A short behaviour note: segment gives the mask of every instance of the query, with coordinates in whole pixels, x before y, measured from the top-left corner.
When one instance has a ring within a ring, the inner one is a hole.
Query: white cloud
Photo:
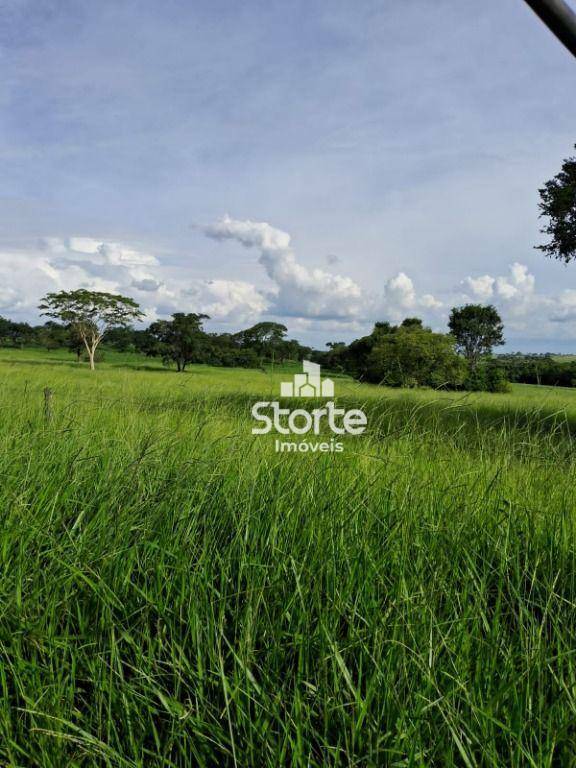
[[[485,275],[474,278],[470,277],[465,278],[462,283],[466,291],[470,293],[472,297],[484,301],[500,298],[505,301],[524,301],[534,293],[535,285],[535,277],[529,273],[527,266],[516,262],[509,266],[509,275],[494,277],[490,275]]]
[[[192,280],[186,275],[166,269],[155,256],[122,243],[103,241],[86,237],[72,237],[68,239],[48,238],[15,252],[0,251],[0,287],[0,308],[6,314],[34,317],[40,298],[48,292],[83,287],[127,295],[137,292],[136,297],[149,320],[178,311],[194,311],[208,314],[217,321],[239,323],[256,318],[266,310],[269,303],[264,294],[247,282],[223,280]]]
[[[552,324],[569,324],[576,321],[576,290],[567,289],[556,295],[537,292],[535,277],[524,264],[514,262],[509,268],[509,273],[505,276],[494,276],[486,275],[477,278],[467,277],[462,283],[466,292],[463,296],[464,301],[489,301],[495,304],[501,313],[506,329],[517,334],[527,333],[532,337],[553,337],[556,332]]]
[[[215,320],[241,322],[255,319],[267,310],[268,303],[264,296],[251,284],[239,281],[217,280],[196,281],[183,291],[184,296],[193,306],[195,311],[207,314]]]
[[[267,316],[286,320],[291,332],[319,333],[331,337],[365,333],[376,319],[399,322],[407,316],[417,315],[436,328],[445,328],[447,308],[458,304],[477,301],[494,303],[501,313],[508,333],[554,337],[554,330],[562,326],[565,334],[576,333],[576,290],[564,290],[555,295],[538,292],[535,279],[526,265],[515,262],[504,275],[469,276],[462,281],[459,293],[445,291],[441,301],[430,293],[420,294],[412,277],[403,270],[383,281],[380,286],[362,287],[350,277],[301,263],[292,249],[290,234],[264,222],[234,220],[228,216],[203,231],[214,240],[231,240],[256,251],[262,279],[256,284],[240,279],[190,277],[187,265],[163,264],[156,256],[131,244],[85,237],[48,238],[19,249],[0,250],[0,309],[2,314],[17,319],[35,319],[40,298],[47,292],[82,287],[135,296],[149,320],[178,311],[201,312],[210,315],[215,322],[237,328]]]
[[[79,253],[92,255],[104,263],[116,266],[153,266],[159,263],[156,257],[152,255],[116,242],[103,242],[93,238],[73,237],[64,242],[64,253]]]
[[[416,303],[416,294],[413,282],[405,273],[401,272],[399,274],[388,281],[385,287],[385,295],[386,299],[394,308],[403,309],[412,309]]]
[[[50,249],[55,252],[65,252],[74,251],[80,253],[93,254],[97,254],[102,245],[101,241],[86,237],[72,237],[67,240],[59,241],[55,239],[51,239],[48,241],[50,245]]]
[[[362,288],[351,278],[316,268],[307,267],[298,261],[291,245],[291,235],[266,223],[247,220],[236,220],[227,215],[217,223],[204,227],[204,232],[208,237],[218,240],[234,240],[247,248],[253,248],[260,252],[258,260],[273,285],[269,295],[269,313],[279,316],[330,322],[333,327],[342,322],[350,324],[360,321],[368,323],[380,317],[388,317],[394,320],[402,319],[407,311],[435,312],[444,305],[430,294],[418,296],[412,279],[402,271],[384,283],[380,290],[368,291]]]
[[[434,313],[443,308],[443,303],[430,294],[418,295],[412,279],[402,271],[385,283],[383,296],[380,301],[376,300],[375,305],[376,315],[381,318],[387,318],[397,322],[405,318],[407,313],[417,313],[426,315],[426,319],[434,319]]]
[[[464,286],[471,292],[473,296],[481,300],[487,300],[493,297],[494,291],[495,278],[489,275],[484,275],[476,278],[468,277],[463,281]]]
[[[12,309],[16,308],[20,305],[22,297],[19,292],[9,287],[3,286],[0,289],[0,309]]]
[[[424,294],[420,300],[420,306],[426,309],[433,310],[440,310],[444,306],[442,302],[430,294]]]
[[[533,294],[535,286],[535,279],[533,275],[529,273],[526,266],[516,262],[510,266],[510,277],[498,277],[496,280],[496,291],[499,296],[507,300],[524,300]]]
[[[226,215],[218,222],[203,229],[208,237],[218,240],[235,240],[247,248],[254,248],[259,251],[259,262],[274,285],[270,295],[271,312],[280,316],[305,317],[323,319],[351,318],[362,311],[362,289],[350,278],[330,273],[318,268],[309,268],[298,262],[290,246],[291,238],[289,234],[266,223],[247,220],[236,220]]]
[[[570,323],[576,321],[576,290],[570,289],[566,289],[561,293],[555,306],[550,315],[550,320],[554,323]]]
[[[236,240],[246,247],[254,247],[266,251],[287,251],[290,247],[291,238],[289,234],[264,222],[256,222],[249,220],[233,220],[229,215],[225,215],[220,221],[205,227],[204,232],[207,236],[217,240]]]
[[[147,292],[156,292],[161,288],[163,284],[153,278],[147,277],[149,278],[135,279],[132,281],[131,286],[137,290]]]

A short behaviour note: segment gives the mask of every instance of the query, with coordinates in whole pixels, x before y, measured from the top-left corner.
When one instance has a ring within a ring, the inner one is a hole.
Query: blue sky
[[[291,335],[321,346],[327,339],[349,339],[367,331],[374,320],[420,315],[435,328],[444,329],[450,306],[467,301],[490,301],[502,309],[512,349],[576,350],[576,269],[548,261],[532,247],[539,242],[538,187],[556,172],[576,142],[576,63],[520,0],[454,0],[258,2],[44,1],[3,0],[0,11],[1,119],[0,124],[0,315],[35,319],[38,300],[45,291],[82,285],[126,292],[138,299],[152,319],[178,309],[211,313],[211,328],[234,329],[263,318],[284,321]]]

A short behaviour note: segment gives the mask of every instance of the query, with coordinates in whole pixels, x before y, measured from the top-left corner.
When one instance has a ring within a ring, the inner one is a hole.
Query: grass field
[[[346,438],[344,454],[275,454],[272,436],[252,436],[250,410],[255,399],[277,398],[279,383],[295,370],[251,371],[195,367],[180,375],[142,358],[109,354],[94,374],[74,362],[68,353],[0,350],[0,569],[0,765],[25,766],[561,766],[576,765],[576,587],[575,472],[576,391],[517,386],[507,395],[394,391],[336,378],[337,404],[365,409],[369,426],[364,436]],[[44,412],[43,388],[54,391],[49,418]]]

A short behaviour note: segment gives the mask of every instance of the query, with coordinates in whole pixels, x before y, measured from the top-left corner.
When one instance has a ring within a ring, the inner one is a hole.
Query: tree
[[[275,353],[281,346],[284,339],[287,333],[287,327],[282,324],[268,321],[257,323],[257,324],[237,334],[236,337],[242,347],[248,347],[254,349],[263,360],[267,356],[274,364]]]
[[[36,328],[36,340],[48,351],[64,347],[68,343],[69,337],[69,332],[66,326],[57,323],[53,321],[48,321],[42,326]]]
[[[366,380],[390,386],[423,386],[455,388],[462,385],[465,379],[466,366],[462,358],[456,354],[454,338],[446,334],[434,333],[428,328],[413,324],[399,327],[395,333],[382,334],[370,352],[367,363]]]
[[[494,306],[490,305],[485,306],[469,304],[462,307],[451,309],[449,321],[449,329],[456,342],[457,348],[466,358],[471,369],[475,368],[481,356],[491,353],[494,346],[498,346],[504,344],[502,319]]]
[[[72,332],[79,336],[87,350],[91,370],[95,369],[94,363],[96,350],[106,333],[113,328],[126,327],[143,316],[138,304],[132,299],[124,296],[82,289],[72,291],[64,291],[46,294],[39,307],[43,314],[66,323]]]
[[[357,378],[361,379],[368,376],[369,357],[373,349],[380,340],[397,332],[397,327],[392,325],[386,321],[378,321],[375,325],[370,335],[362,337],[353,341],[339,356],[343,363],[345,369]]]
[[[405,318],[402,322],[400,327],[404,328],[423,329],[423,323],[422,319],[414,317],[408,317],[410,318]]]
[[[547,243],[536,247],[547,255],[567,263],[576,258],[576,158],[572,157],[564,161],[560,172],[539,190],[541,201],[539,205],[541,216],[549,218],[549,224],[540,231],[550,236],[551,240]]]
[[[0,333],[2,337],[10,346],[22,348],[26,345],[34,342],[34,330],[27,322],[21,322],[7,321],[2,318],[0,325]]]
[[[279,347],[279,355],[280,361],[291,360],[300,361],[305,359],[309,359],[312,352],[312,348],[304,346],[296,339],[290,339],[288,340],[283,340]]]
[[[202,328],[203,321],[209,319],[209,315],[190,313],[176,313],[172,315],[172,320],[162,320],[152,323],[148,330],[150,342],[146,353],[150,355],[161,355],[166,365],[175,361],[178,372],[184,372],[187,364],[196,361],[200,361],[203,350],[208,344],[209,338]]]
[[[68,328],[68,338],[66,346],[69,351],[76,355],[76,361],[80,364],[82,352],[86,349],[81,335],[77,327],[73,326]]]
[[[1,316],[0,317],[0,345],[4,345],[4,342],[8,340],[10,331],[11,321]]]

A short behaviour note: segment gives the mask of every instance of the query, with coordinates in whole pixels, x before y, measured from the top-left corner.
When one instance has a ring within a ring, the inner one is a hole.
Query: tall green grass
[[[394,392],[338,379],[338,402],[366,409],[370,425],[364,437],[347,439],[344,454],[276,455],[272,438],[251,436],[250,408],[255,399],[275,397],[284,374],[195,368],[183,376],[149,367],[149,362],[110,358],[93,374],[63,357],[24,352],[0,357],[0,505],[0,762],[13,766],[565,766],[576,764],[576,562],[574,505],[576,397],[571,393],[517,387],[512,395],[460,395],[425,392]],[[42,391],[48,385],[54,392],[51,418],[45,418]]]

